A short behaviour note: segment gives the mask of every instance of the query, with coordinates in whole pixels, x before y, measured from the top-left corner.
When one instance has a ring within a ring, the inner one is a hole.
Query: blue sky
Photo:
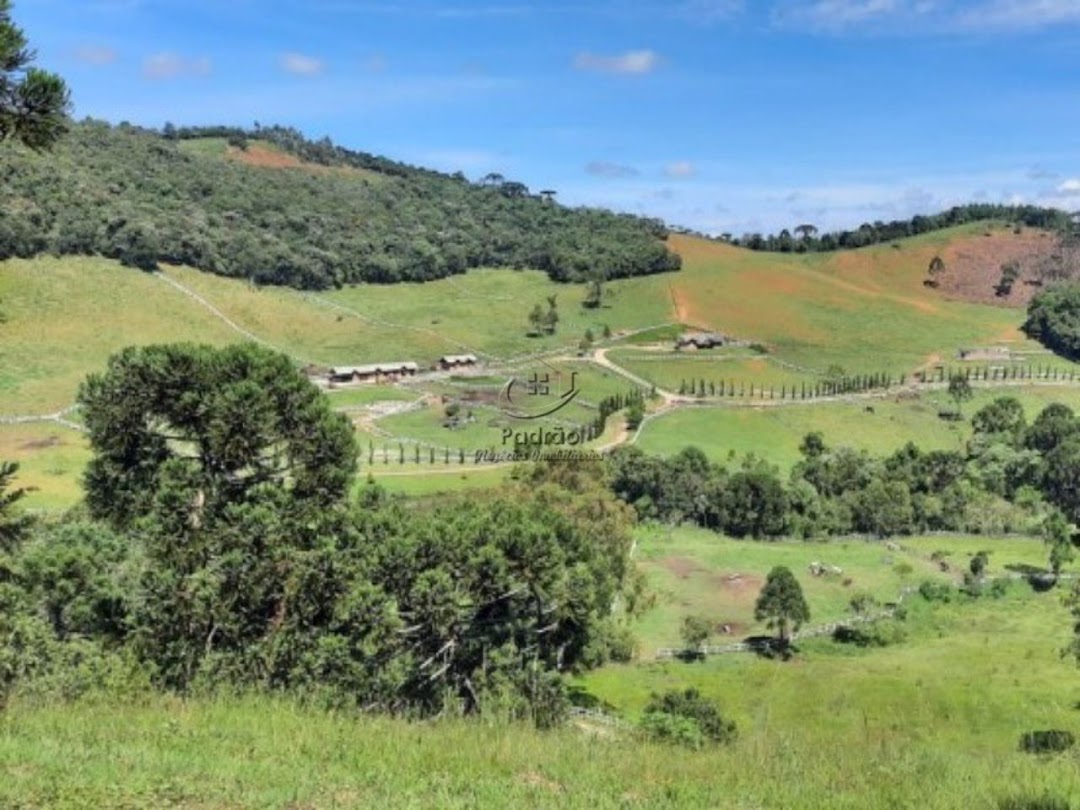
[[[771,231],[805,222],[831,228],[901,217],[971,200],[1036,202],[1080,209],[1080,0],[556,0],[550,3],[527,0],[307,0],[15,0],[14,15],[38,50],[40,65],[60,72],[71,84],[77,114],[147,125],[206,123],[285,123],[348,146],[476,177],[495,171],[538,188],[556,188],[563,203],[596,205],[649,214],[709,232]]]

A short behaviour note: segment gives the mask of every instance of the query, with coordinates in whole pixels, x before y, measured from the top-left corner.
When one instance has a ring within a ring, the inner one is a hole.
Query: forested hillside
[[[785,229],[777,234],[746,233],[741,238],[726,234],[720,240],[756,251],[789,253],[824,252],[859,248],[898,240],[975,222],[999,221],[1021,226],[1064,232],[1072,229],[1075,219],[1062,210],[1031,205],[1007,205],[984,203],[973,203],[954,207],[933,215],[917,215],[909,219],[863,223],[857,229],[820,233],[817,227],[809,223],[800,224],[791,231]]]
[[[567,208],[555,203],[553,191],[533,196],[524,185],[493,175],[478,183],[342,149],[324,141],[311,143],[291,129],[271,128],[249,134],[223,129],[219,150],[197,148],[200,137],[217,131],[155,131],[90,121],[77,124],[48,156],[15,147],[0,152],[0,258],[58,255],[102,255],[147,270],[164,261],[255,282],[315,289],[362,281],[384,283],[431,280],[485,266],[540,269],[559,281],[626,277],[679,269],[681,260],[664,246],[666,231],[662,222],[597,210]],[[266,168],[226,157],[259,145],[296,157],[294,168]]]

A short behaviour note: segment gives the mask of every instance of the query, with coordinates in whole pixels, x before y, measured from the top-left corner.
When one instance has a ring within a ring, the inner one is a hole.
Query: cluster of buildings
[[[376,363],[364,365],[334,367],[329,369],[327,375],[328,382],[332,384],[343,384],[364,383],[387,384],[415,376],[422,371],[418,363],[410,361],[398,361]],[[430,371],[449,371],[476,366],[479,362],[478,358],[470,353],[460,355],[447,355],[440,358]]]

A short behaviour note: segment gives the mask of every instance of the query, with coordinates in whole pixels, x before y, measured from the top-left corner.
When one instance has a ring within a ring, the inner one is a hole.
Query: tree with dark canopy
[[[261,484],[275,484],[287,488],[293,500],[328,504],[346,493],[354,475],[357,453],[352,428],[345,417],[332,412],[325,397],[295,368],[288,357],[251,344],[218,349],[188,344],[130,347],[110,359],[106,373],[90,376],[78,393],[95,455],[88,467],[85,480],[88,505],[93,515],[121,526],[148,512],[166,480],[185,480],[194,493],[190,519],[238,500]]]
[[[755,620],[760,621],[767,621],[767,626],[777,630],[780,642],[786,646],[790,638],[789,629],[793,632],[798,630],[810,617],[810,612],[797,579],[787,567],[777,566],[771,570],[759,596],[755,608]]]
[[[36,55],[29,47],[24,33],[12,21],[10,0],[0,0],[0,141],[14,139],[35,150],[47,149],[65,132],[70,104],[69,91],[60,76],[30,66]]]

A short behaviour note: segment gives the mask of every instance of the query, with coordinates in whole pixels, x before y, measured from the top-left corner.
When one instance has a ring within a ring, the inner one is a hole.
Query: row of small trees
[[[624,394],[617,394],[603,398],[598,405],[598,414],[590,426],[592,436],[601,436],[606,428],[608,418],[620,410],[627,409],[629,427],[636,428],[644,417],[645,399],[645,392],[639,388],[635,388]]]
[[[846,376],[836,379],[778,386],[751,382],[728,380],[715,381],[702,378],[695,380],[682,379],[678,391],[680,396],[715,397],[741,397],[788,400],[804,400],[853,393],[860,393],[877,390],[887,390],[896,385],[904,385],[907,376],[901,375],[897,380],[887,373],[875,373]]]
[[[681,379],[678,391],[679,396],[775,399],[784,400],[809,400],[846,394],[885,391],[906,385],[908,378],[904,373],[895,378],[888,372],[847,376],[839,379],[776,385],[732,380]],[[1011,364],[1007,366],[968,366],[955,371],[939,365],[934,371],[919,371],[914,374],[914,380],[921,384],[950,381],[959,378],[968,381],[999,381],[1020,380],[1077,381],[1076,369],[1066,369],[1051,365]]]

